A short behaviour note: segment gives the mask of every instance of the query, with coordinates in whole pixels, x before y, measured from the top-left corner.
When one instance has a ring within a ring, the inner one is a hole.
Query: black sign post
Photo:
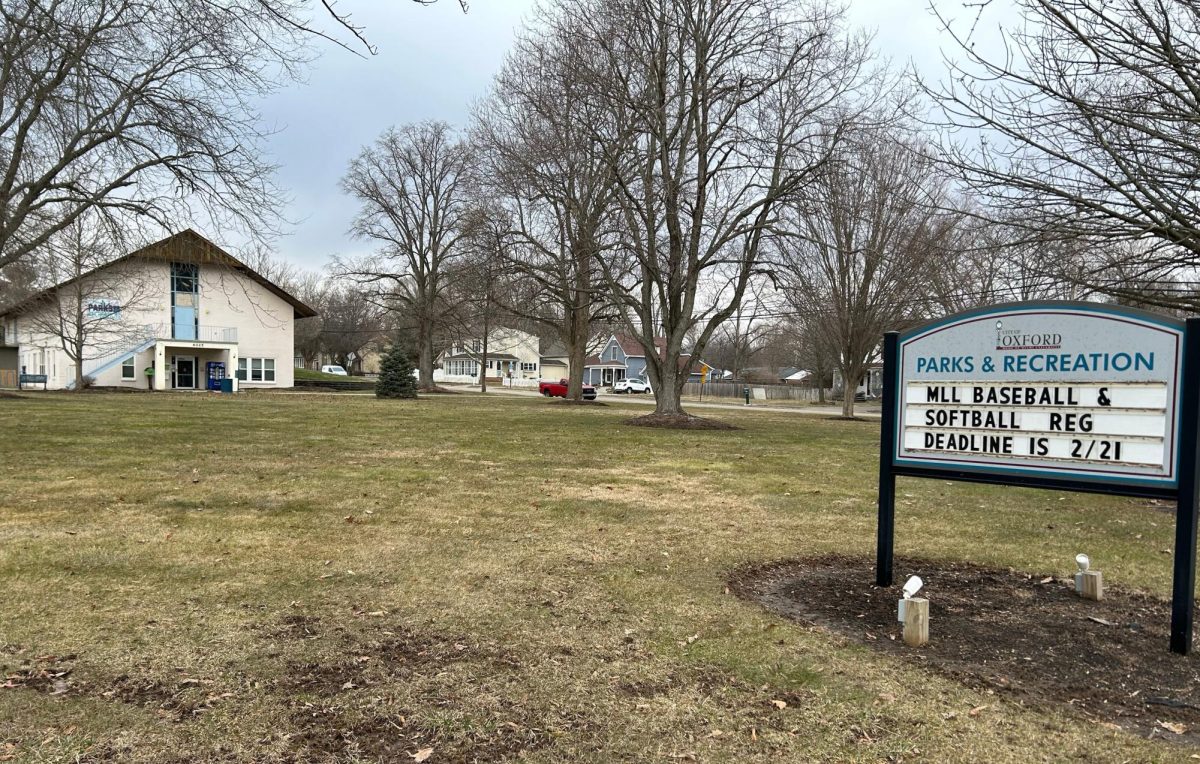
[[[897,408],[896,395],[899,374],[898,357],[898,332],[889,332],[884,335],[882,407],[879,478],[877,548],[876,585],[885,587],[893,584],[893,568],[895,489],[894,457]]]
[[[1200,497],[1200,480],[1197,472],[1200,467],[1200,450],[1197,445],[1200,434],[1200,319],[1193,318],[1186,321],[1183,349],[1183,368],[1181,398],[1181,427],[1179,443],[1179,459],[1180,471],[1177,501],[1172,600],[1171,639],[1171,651],[1185,656],[1190,650],[1193,632],[1197,529],[1197,504]]]
[[[992,474],[980,471],[896,464],[896,452],[899,418],[898,404],[901,375],[899,351],[900,333],[890,332],[884,335],[883,397],[880,448],[876,581],[877,586],[890,586],[893,582],[893,556],[895,521],[895,477],[905,476],[1172,500],[1177,502],[1170,639],[1170,651],[1183,655],[1190,653],[1193,638],[1198,511],[1200,504],[1200,318],[1186,320],[1181,351],[1182,368],[1180,388],[1175,392],[1179,397],[1178,483],[1175,488],[1069,479],[1034,475]]]

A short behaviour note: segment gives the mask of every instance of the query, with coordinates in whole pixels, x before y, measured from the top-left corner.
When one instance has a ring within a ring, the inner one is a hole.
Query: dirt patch
[[[28,400],[27,396],[20,395],[15,393],[0,391],[0,400]]]
[[[389,625],[381,628],[377,639],[365,639],[360,635],[342,628],[332,633],[343,645],[337,652],[344,660],[317,662],[291,662],[283,684],[291,689],[326,697],[362,688],[409,680],[418,675],[434,675],[453,663],[471,660],[482,660],[512,668],[517,664],[494,649],[469,643],[466,638],[436,634],[426,635],[401,626]],[[313,629],[313,623],[299,620],[301,616],[290,616],[284,621],[303,624],[296,628]]]
[[[699,430],[712,430],[729,431],[742,429],[725,422],[686,414],[648,414],[626,420],[625,424],[632,426],[672,429]]]
[[[775,563],[736,571],[730,579],[731,590],[785,617],[818,626],[931,669],[978,689],[990,689],[1016,703],[1058,708],[1147,735],[1200,746],[1200,657],[1181,657],[1168,651],[1170,603],[1144,595],[1107,588],[1102,603],[1079,599],[1070,580],[965,564],[908,559],[897,559],[898,583],[890,588],[873,587],[873,560],[834,556]],[[923,577],[930,602],[931,642],[917,650],[903,645],[895,612],[901,584],[909,574]]]
[[[301,761],[340,759],[347,757],[384,761],[409,761],[422,749],[434,749],[430,760],[447,764],[479,764],[509,760],[551,744],[552,738],[546,729],[528,725],[518,713],[503,720],[497,719],[454,734],[443,724],[425,723],[406,714],[378,715],[352,722],[343,711],[331,706],[308,706],[298,710],[292,718],[300,731],[291,738]]]
[[[294,639],[312,639],[321,636],[320,623],[320,618],[311,616],[296,614],[290,614],[280,618],[280,625],[268,631],[272,636],[281,638]]]
[[[12,668],[2,665],[4,682],[0,684],[0,689],[11,689],[22,688],[52,694],[66,694],[69,690],[69,676],[74,670],[69,664],[75,660],[75,655],[56,656],[51,654],[36,657],[20,666]]]
[[[159,716],[176,721],[181,721],[201,713],[208,704],[202,698],[196,697],[191,688],[200,684],[198,680],[183,680],[179,686],[172,688],[156,680],[121,675],[113,681],[109,689],[98,692],[101,697],[137,706],[156,710]],[[217,696],[210,696],[209,701],[215,700]]]
[[[72,664],[77,659],[75,655],[54,656],[46,655],[34,658],[16,670],[5,669],[0,690],[21,688],[54,696],[89,696],[155,710],[160,717],[179,722],[192,717],[232,695],[212,692],[212,681],[182,678],[172,687],[155,679],[135,677],[125,674],[104,682],[76,678]]]
[[[578,400],[562,398],[554,398],[547,402],[553,405],[585,406],[592,407],[607,407],[611,404],[597,400]]]
[[[831,416],[825,417],[826,421],[857,422],[863,423],[876,421],[857,416],[834,415],[836,416]]]

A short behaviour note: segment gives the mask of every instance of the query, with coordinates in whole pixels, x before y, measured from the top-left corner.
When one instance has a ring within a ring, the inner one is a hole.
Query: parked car
[[[618,394],[629,393],[635,393],[648,394],[653,392],[648,381],[640,378],[628,378],[617,381],[613,386],[613,392]]]
[[[568,379],[562,379],[556,382],[552,381],[539,381],[539,394],[548,397],[558,397],[567,398]],[[582,396],[584,400],[595,400],[597,396],[595,387],[588,385],[583,385]]]
[[[347,371],[341,365],[323,365],[320,370],[322,373],[340,376],[349,376]]]

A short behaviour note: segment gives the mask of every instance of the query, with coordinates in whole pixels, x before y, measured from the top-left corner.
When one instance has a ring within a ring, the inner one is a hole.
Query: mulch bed
[[[789,619],[811,624],[925,667],[977,689],[991,690],[1014,703],[1036,707],[1055,707],[1149,737],[1200,746],[1200,660],[1195,653],[1185,657],[1168,652],[1170,602],[1106,587],[1103,602],[1085,601],[1075,594],[1072,580],[962,563],[896,559],[897,585],[887,588],[874,587],[874,561],[857,557],[827,556],[766,564],[736,571],[729,580],[731,590]],[[930,643],[918,649],[903,644],[895,612],[905,578],[918,574],[926,583],[921,595],[930,600]]]
[[[606,407],[610,405],[606,402],[595,400],[579,400],[560,398],[554,398],[547,402],[553,405],[591,406],[602,407]]]
[[[726,431],[742,429],[722,421],[710,419],[684,414],[648,414],[626,420],[625,424],[632,426],[673,429],[698,430],[719,430]]]

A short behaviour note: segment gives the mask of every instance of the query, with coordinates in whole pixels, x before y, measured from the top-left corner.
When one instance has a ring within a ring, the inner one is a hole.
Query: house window
[[[480,340],[472,340],[472,346],[473,352],[480,352],[482,348],[482,344]]]
[[[121,374],[121,378],[124,380],[133,380],[136,378],[135,369],[135,356],[131,356],[122,361]]]
[[[531,363],[521,362],[521,371],[537,371],[537,363]]]

